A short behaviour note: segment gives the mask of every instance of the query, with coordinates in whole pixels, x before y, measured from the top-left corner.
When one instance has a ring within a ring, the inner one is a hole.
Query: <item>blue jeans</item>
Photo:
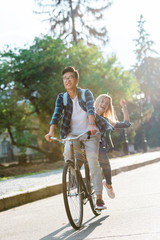
[[[97,135],[91,136],[89,140],[83,142],[83,139],[82,141],[85,146],[86,156],[88,163],[90,171],[94,189],[96,195],[102,194],[102,188],[103,190],[102,181],[102,177],[101,170],[98,159],[99,147],[100,134],[95,134]],[[70,142],[67,141],[65,145],[64,152],[64,159],[65,161],[70,159],[71,161],[72,159],[70,148]],[[73,135],[72,136],[71,134],[66,137],[72,137]]]

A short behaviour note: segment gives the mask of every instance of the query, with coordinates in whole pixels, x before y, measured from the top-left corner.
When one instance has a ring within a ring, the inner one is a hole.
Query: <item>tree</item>
[[[148,34],[144,28],[144,23],[146,22],[143,18],[143,14],[142,16],[141,14],[140,19],[138,22],[138,31],[139,35],[137,39],[133,39],[136,43],[136,50],[133,52],[135,52],[137,61],[134,67],[133,71],[140,85],[141,89],[141,90],[145,92],[147,99],[148,97],[150,98],[149,94],[150,88],[151,85],[149,84],[152,80],[152,78],[156,78],[151,74],[157,75],[154,73],[156,73],[155,69],[157,65],[155,61],[152,60],[155,59],[151,56],[154,54],[158,54],[157,53],[153,48],[154,42],[150,39],[150,35]],[[147,89],[148,87],[148,91]]]
[[[96,98],[97,94],[109,92],[114,99],[115,107],[119,107],[119,101],[121,97],[130,98],[137,89],[137,85],[136,81],[131,74],[116,64],[116,56],[106,60],[96,46],[86,46],[82,41],[78,45],[74,44],[67,48],[59,38],[55,40],[46,36],[42,38],[36,38],[33,45],[28,49],[15,49],[14,51],[9,49],[1,53],[0,78],[0,129],[5,129],[9,134],[13,144],[18,147],[29,148],[45,154],[47,158],[53,161],[59,160],[62,156],[60,147],[55,143],[49,143],[45,141],[44,136],[49,131],[49,125],[53,112],[56,99],[58,94],[65,91],[62,82],[61,70],[66,66],[72,65],[79,69],[80,75],[80,82],[79,86],[83,88],[90,88]],[[57,135],[59,133],[57,128]]]
[[[55,38],[59,37],[64,40],[65,38],[69,42],[74,41],[77,45],[80,40],[84,40],[88,44],[96,44],[97,40],[105,44],[108,42],[108,36],[106,26],[106,24],[103,19],[103,15],[106,9],[108,9],[112,4],[110,0],[99,0],[101,1],[93,0],[92,5],[90,0],[80,0],[76,1],[70,0],[35,0],[38,5],[42,10],[35,13],[41,13],[50,17],[46,20],[50,22],[50,29],[53,36]]]
[[[140,83],[141,87],[145,93],[147,99],[154,105],[155,103],[160,101],[160,83],[159,85],[160,79],[160,58],[159,58],[148,57],[144,59],[143,62],[139,68],[139,71],[144,74],[142,76],[141,74],[141,79]]]
[[[150,39],[150,35],[148,34],[144,28],[144,26],[145,20],[144,20],[142,15],[141,14],[140,19],[138,22],[138,31],[139,35],[138,39],[135,39],[136,44],[136,48],[135,52],[137,61],[134,67],[133,72],[136,77],[138,82],[139,82],[141,91],[145,93],[145,97],[143,106],[145,107],[143,109],[144,119],[147,118],[147,120],[144,125],[146,130],[147,136],[149,140],[150,146],[154,147],[155,146],[159,146],[160,142],[159,141],[159,134],[157,130],[157,135],[154,135],[154,141],[153,139],[153,135],[150,126],[149,128],[150,125],[151,127],[153,120],[157,126],[157,120],[155,119],[159,119],[159,110],[160,89],[159,85],[160,63],[160,58],[156,56],[158,54],[155,49],[153,49],[154,42]],[[140,129],[138,132],[137,130],[137,142],[139,145],[139,142],[141,131]]]
[[[154,53],[158,53],[151,47],[155,44],[154,43],[150,38],[150,34],[148,34],[144,28],[144,23],[147,22],[143,19],[143,15],[140,15],[140,20],[136,23],[138,23],[138,29],[137,29],[139,36],[138,38],[133,40],[136,44],[136,50],[133,52],[135,52],[137,61],[135,67],[134,65],[135,69],[136,69],[145,61],[143,60],[150,56]]]
[[[113,56],[109,58],[105,58],[96,46],[92,46],[88,47],[81,41],[78,45],[74,44],[69,48],[67,53],[68,55],[68,64],[77,66],[80,74],[80,81],[79,85],[83,88],[90,88],[96,98],[101,93],[107,93],[111,94],[114,99],[115,106],[119,107],[119,101],[122,96],[127,99],[131,99],[134,92],[137,91],[138,87],[137,81],[133,75],[127,71],[124,70],[118,63],[116,56]]]
[[[63,43],[60,39],[54,40],[50,37],[46,37],[43,39],[36,38],[34,44],[28,49],[16,49],[15,51],[7,50],[1,54],[0,79],[0,96],[1,100],[0,105],[0,128],[8,131],[13,145],[20,147],[27,147],[42,153],[46,155],[49,159],[56,158],[55,148],[44,141],[44,136],[47,132],[49,127],[48,123],[49,123],[54,107],[54,102],[57,96],[57,93],[63,91],[63,85],[59,84],[61,80],[61,70],[65,64],[65,60],[63,57],[65,50]]]

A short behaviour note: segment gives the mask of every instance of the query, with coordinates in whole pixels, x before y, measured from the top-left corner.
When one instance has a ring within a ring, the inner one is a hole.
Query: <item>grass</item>
[[[4,180],[14,179],[22,177],[34,175],[43,173],[52,171],[54,170],[42,170],[42,171],[31,173],[23,174],[14,176],[4,177],[0,178],[0,181],[6,181]]]

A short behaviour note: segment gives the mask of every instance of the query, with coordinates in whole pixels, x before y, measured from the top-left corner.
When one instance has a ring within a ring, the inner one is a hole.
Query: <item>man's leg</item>
[[[66,162],[68,160],[72,160],[71,147],[70,149],[71,142],[67,141],[65,144],[63,156],[64,156],[64,161]]]
[[[66,161],[69,160],[73,160],[71,149],[71,142],[69,141],[68,140],[65,144],[63,156],[64,156],[64,160]],[[74,141],[74,147],[76,146],[79,150],[80,148],[80,142],[76,141],[75,143]],[[81,160],[82,158],[80,153],[79,153],[75,155],[77,156],[76,157],[80,159]],[[68,138],[77,137],[74,135],[70,134],[66,137]]]
[[[91,139],[85,142],[84,141],[86,151],[86,155],[88,162],[90,170],[92,180],[95,193],[97,198],[96,203],[95,209],[97,210],[101,210],[106,209],[106,207],[104,202],[102,199],[102,192],[103,188],[102,181],[102,177],[101,170],[98,159],[99,147],[99,140],[100,136],[91,136]]]
[[[99,136],[91,136],[90,140],[88,140],[85,142],[84,143],[85,145],[86,155],[88,162],[90,171],[93,184],[93,185],[95,192],[96,195],[102,195],[102,191],[103,187],[102,184],[102,180],[101,169],[98,161],[99,145]]]

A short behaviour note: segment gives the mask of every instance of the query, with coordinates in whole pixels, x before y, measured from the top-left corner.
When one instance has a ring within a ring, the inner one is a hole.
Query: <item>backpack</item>
[[[81,89],[82,93],[81,96],[81,100],[82,98],[83,102],[87,102],[86,101],[85,93],[87,89]],[[63,105],[66,106],[67,106],[67,93],[66,91],[63,95]]]

